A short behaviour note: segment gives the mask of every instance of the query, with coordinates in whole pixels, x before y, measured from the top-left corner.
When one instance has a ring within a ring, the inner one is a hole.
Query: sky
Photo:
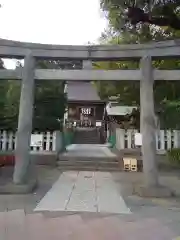
[[[52,1],[44,0],[0,0],[1,7],[0,10],[0,38],[19,41],[39,43],[52,44],[75,45],[89,44],[87,42],[96,43],[101,34],[107,26],[107,22],[102,13],[99,6],[99,0],[50,0]],[[4,60],[6,68],[14,68],[15,64],[15,61],[9,60]]]

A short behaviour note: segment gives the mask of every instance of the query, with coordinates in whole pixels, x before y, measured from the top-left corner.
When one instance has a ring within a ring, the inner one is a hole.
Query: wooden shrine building
[[[104,114],[106,102],[101,100],[93,83],[89,81],[69,81],[68,83],[67,81],[67,86],[66,93],[67,91],[68,109],[66,118],[68,119],[68,122],[74,122],[72,123],[78,127],[80,127],[93,128],[97,126],[101,126]]]

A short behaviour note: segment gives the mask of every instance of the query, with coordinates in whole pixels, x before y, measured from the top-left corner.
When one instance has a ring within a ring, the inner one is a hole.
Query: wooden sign
[[[142,134],[140,133],[135,133],[135,145],[138,146],[142,146]]]
[[[31,137],[31,147],[42,147],[43,143],[43,135],[41,134],[32,134]]]

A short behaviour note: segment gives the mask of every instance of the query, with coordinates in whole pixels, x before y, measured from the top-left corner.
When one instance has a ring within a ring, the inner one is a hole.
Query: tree
[[[7,81],[5,80],[1,80],[0,83],[0,123],[1,123],[0,125],[0,129],[4,129],[6,126],[7,121],[5,111],[6,113],[6,102],[7,96],[6,96],[8,89],[9,85]],[[0,69],[4,69],[5,68],[2,59],[0,59]]]
[[[135,25],[141,22],[144,23],[153,24],[159,26],[168,26],[174,29],[179,30],[180,30],[180,24],[179,11],[180,1],[178,0],[172,0],[166,1],[168,0],[161,1],[163,0],[158,1],[154,1],[148,0],[146,4],[150,6],[151,11],[147,12],[140,8],[135,6],[131,7],[129,5],[127,12],[127,16],[131,23]]]
[[[52,81],[48,81],[44,80],[46,81],[39,81],[36,85],[35,101],[34,108],[33,129],[36,130],[46,131],[49,130],[57,130],[61,128],[61,124],[63,117],[64,119],[64,114],[66,106],[66,96],[64,93],[64,82],[57,81],[50,80]]]
[[[133,4],[133,0],[128,2],[115,0],[102,0],[101,3],[102,8],[105,12],[108,18],[110,25],[106,32],[102,36],[100,40],[103,44],[107,43],[110,44],[118,44],[141,43],[146,42],[152,40],[163,40],[173,38],[180,36],[180,32],[169,28],[165,30],[157,27],[146,25],[140,23],[134,28],[132,24],[123,20],[126,18],[124,14],[128,4]],[[180,128],[180,125],[178,120],[180,117],[180,111],[178,106],[175,111],[175,107],[180,101],[179,93],[180,87],[180,82],[166,81],[156,81],[154,85],[155,104],[155,108],[158,113],[163,120],[162,123],[166,128]],[[106,98],[112,95],[117,96],[121,104],[135,105],[139,106],[139,94],[139,82],[123,81],[118,82],[112,82],[104,83],[100,82],[96,84],[103,98]],[[104,69],[135,69],[139,68],[138,63],[131,61],[118,61],[114,62],[99,63],[99,67],[96,63],[96,67]],[[169,60],[161,60],[153,62],[154,67],[160,69],[180,69],[180,61],[176,59]],[[135,3],[143,9],[147,9],[147,2],[139,0]],[[159,3],[156,2],[156,12],[161,11],[162,5],[159,0]],[[155,1],[152,8],[155,13]],[[169,114],[170,112],[174,112],[174,114]],[[122,29],[123,23],[124,25]]]
[[[123,28],[128,26],[129,27],[133,25],[136,25],[140,23],[145,23],[152,24],[158,26],[165,26],[170,27],[176,30],[180,30],[180,20],[179,15],[180,11],[179,7],[180,5],[180,1],[178,0],[144,0],[146,1],[140,0],[123,0],[125,1],[117,0],[101,0],[101,6],[103,10],[108,12],[108,18],[112,19],[114,14],[119,13],[119,14],[118,18],[113,20],[113,25],[117,27],[117,24],[119,24],[119,22],[123,22],[124,25]]]
[[[60,129],[66,106],[66,96],[64,92],[64,81],[55,81],[37,81],[35,91],[34,113],[33,124],[33,130],[43,131],[52,130],[56,130]],[[16,131],[17,129],[18,121],[19,105],[21,86],[21,81],[9,81],[1,81],[0,84],[0,128],[3,129]],[[43,60],[37,62],[37,68],[59,68],[58,61],[41,61]],[[22,64],[19,62],[17,62],[17,68],[23,68]],[[65,65],[65,61],[61,66]]]
[[[1,124],[1,128],[5,130],[9,130],[16,131],[17,129],[18,124],[19,106],[20,98],[21,82],[20,80],[16,81],[11,80],[7,81],[6,80],[7,88],[5,98],[5,103],[4,116],[5,122],[3,127]]]

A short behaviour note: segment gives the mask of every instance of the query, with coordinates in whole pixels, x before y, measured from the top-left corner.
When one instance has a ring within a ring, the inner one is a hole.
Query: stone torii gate
[[[124,80],[140,80],[141,125],[142,138],[143,140],[142,147],[144,182],[144,186],[137,189],[140,194],[157,195],[169,195],[169,190],[159,186],[156,157],[155,134],[156,129],[155,124],[153,86],[154,80],[180,80],[180,71],[156,70],[152,69],[152,59],[180,56],[180,40],[160,42],[156,42],[145,44],[124,45],[112,46],[111,45],[105,46],[101,45],[97,46],[71,46],[53,45],[26,43],[0,39],[0,57],[11,58],[24,59],[24,68],[21,70],[0,70],[0,79],[14,80],[18,79],[22,79],[18,126],[16,148],[15,158],[16,160],[13,179],[15,184],[22,184],[28,181],[28,177],[30,170],[30,142],[32,125],[35,80],[64,80],[68,81],[79,80],[98,80],[102,81],[111,80],[115,81]],[[55,70],[35,69],[35,63],[36,59],[71,59],[83,61],[83,70]],[[140,70],[93,70],[91,61],[108,60],[126,60],[124,59],[140,60]]]

